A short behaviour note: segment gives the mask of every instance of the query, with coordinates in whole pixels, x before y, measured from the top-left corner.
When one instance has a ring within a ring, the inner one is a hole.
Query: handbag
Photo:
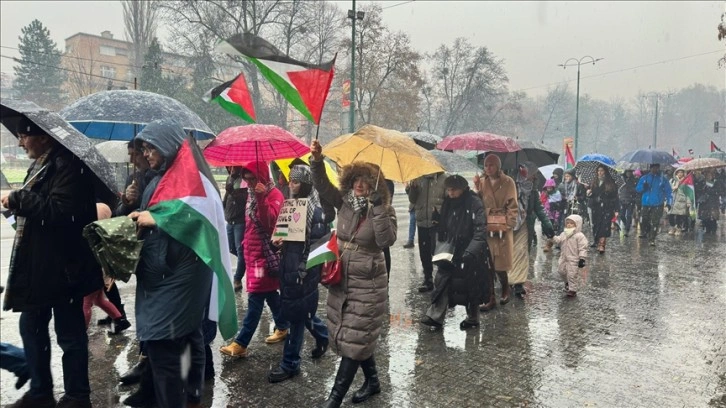
[[[453,261],[454,253],[455,249],[455,245],[453,241],[437,241],[434,249],[434,253],[432,257],[432,263],[440,267],[443,266],[454,266]]]
[[[326,262],[322,266],[320,283],[325,286],[337,285],[342,281],[342,263],[341,259],[346,248],[343,249],[335,260]],[[364,219],[362,216],[351,238],[350,242],[352,242],[357,234]]]
[[[503,233],[507,231],[509,228],[506,223],[506,213],[504,209],[490,209],[487,214],[487,230],[493,238],[495,232],[499,232],[499,238],[502,238]]]

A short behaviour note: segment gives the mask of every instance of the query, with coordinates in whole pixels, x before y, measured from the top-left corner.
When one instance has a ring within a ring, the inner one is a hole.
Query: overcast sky
[[[716,62],[726,51],[726,43],[717,41],[716,27],[726,7],[726,1],[698,2],[615,1],[611,2],[453,2],[392,0],[380,3],[384,8],[384,22],[393,29],[408,32],[415,50],[431,52],[442,43],[451,44],[456,37],[467,37],[473,45],[486,47],[503,61],[513,90],[523,90],[532,95],[541,95],[553,84],[567,80],[575,88],[576,68],[557,67],[568,59],[589,56],[605,59],[594,65],[582,65],[581,93],[604,99],[633,97],[639,92],[676,90],[698,82],[726,89],[726,69],[718,70]],[[0,1],[0,8],[0,49],[3,56],[17,56],[17,51],[6,47],[17,48],[21,28],[37,17],[48,27],[54,40],[64,49],[64,39],[80,31],[96,34],[108,29],[118,38],[123,38],[122,6],[119,1],[75,2]],[[12,74],[12,61],[1,57],[1,71]],[[351,1],[335,2],[343,9],[350,8]]]

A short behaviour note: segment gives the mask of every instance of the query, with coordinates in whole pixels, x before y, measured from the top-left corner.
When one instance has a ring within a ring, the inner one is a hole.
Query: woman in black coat
[[[597,244],[597,249],[601,254],[605,252],[606,239],[611,236],[611,223],[619,206],[618,193],[617,187],[613,179],[604,165],[597,166],[596,178],[592,181],[587,191],[587,195],[589,199],[589,205],[592,211],[592,225],[594,240]]]

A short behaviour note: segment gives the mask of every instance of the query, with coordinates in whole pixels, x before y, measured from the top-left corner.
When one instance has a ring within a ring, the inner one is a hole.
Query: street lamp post
[[[576,106],[576,122],[575,127],[574,150],[574,157],[576,161],[578,157],[578,149],[579,127],[579,101],[580,79],[580,67],[583,62],[587,62],[593,65],[598,61],[605,59],[601,58],[595,59],[590,56],[585,56],[579,59],[572,58],[568,59],[564,63],[559,65],[565,69],[569,66],[577,66],[577,83]]]
[[[672,93],[665,94],[657,92],[650,92],[643,96],[645,98],[653,96],[655,98],[655,102],[654,121],[653,140],[652,149],[657,149],[657,138],[658,120],[659,104],[659,100],[663,97],[671,97]]]
[[[350,88],[350,93],[349,97],[350,101],[349,112],[349,132],[352,133],[355,131],[355,57],[356,35],[356,21],[364,18],[364,12],[360,11],[356,11],[356,1],[352,0],[352,10],[348,9],[348,18],[352,20],[352,31],[351,54],[351,65]]]

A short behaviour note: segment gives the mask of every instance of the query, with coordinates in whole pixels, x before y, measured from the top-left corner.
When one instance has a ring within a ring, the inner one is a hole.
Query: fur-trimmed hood
[[[385,177],[379,166],[371,163],[357,161],[344,166],[340,172],[339,181],[340,191],[344,197],[353,187],[354,180],[360,176],[365,177],[372,188],[376,188],[376,179],[378,176],[377,191],[382,199],[383,203],[390,203],[390,193],[386,185]]]

